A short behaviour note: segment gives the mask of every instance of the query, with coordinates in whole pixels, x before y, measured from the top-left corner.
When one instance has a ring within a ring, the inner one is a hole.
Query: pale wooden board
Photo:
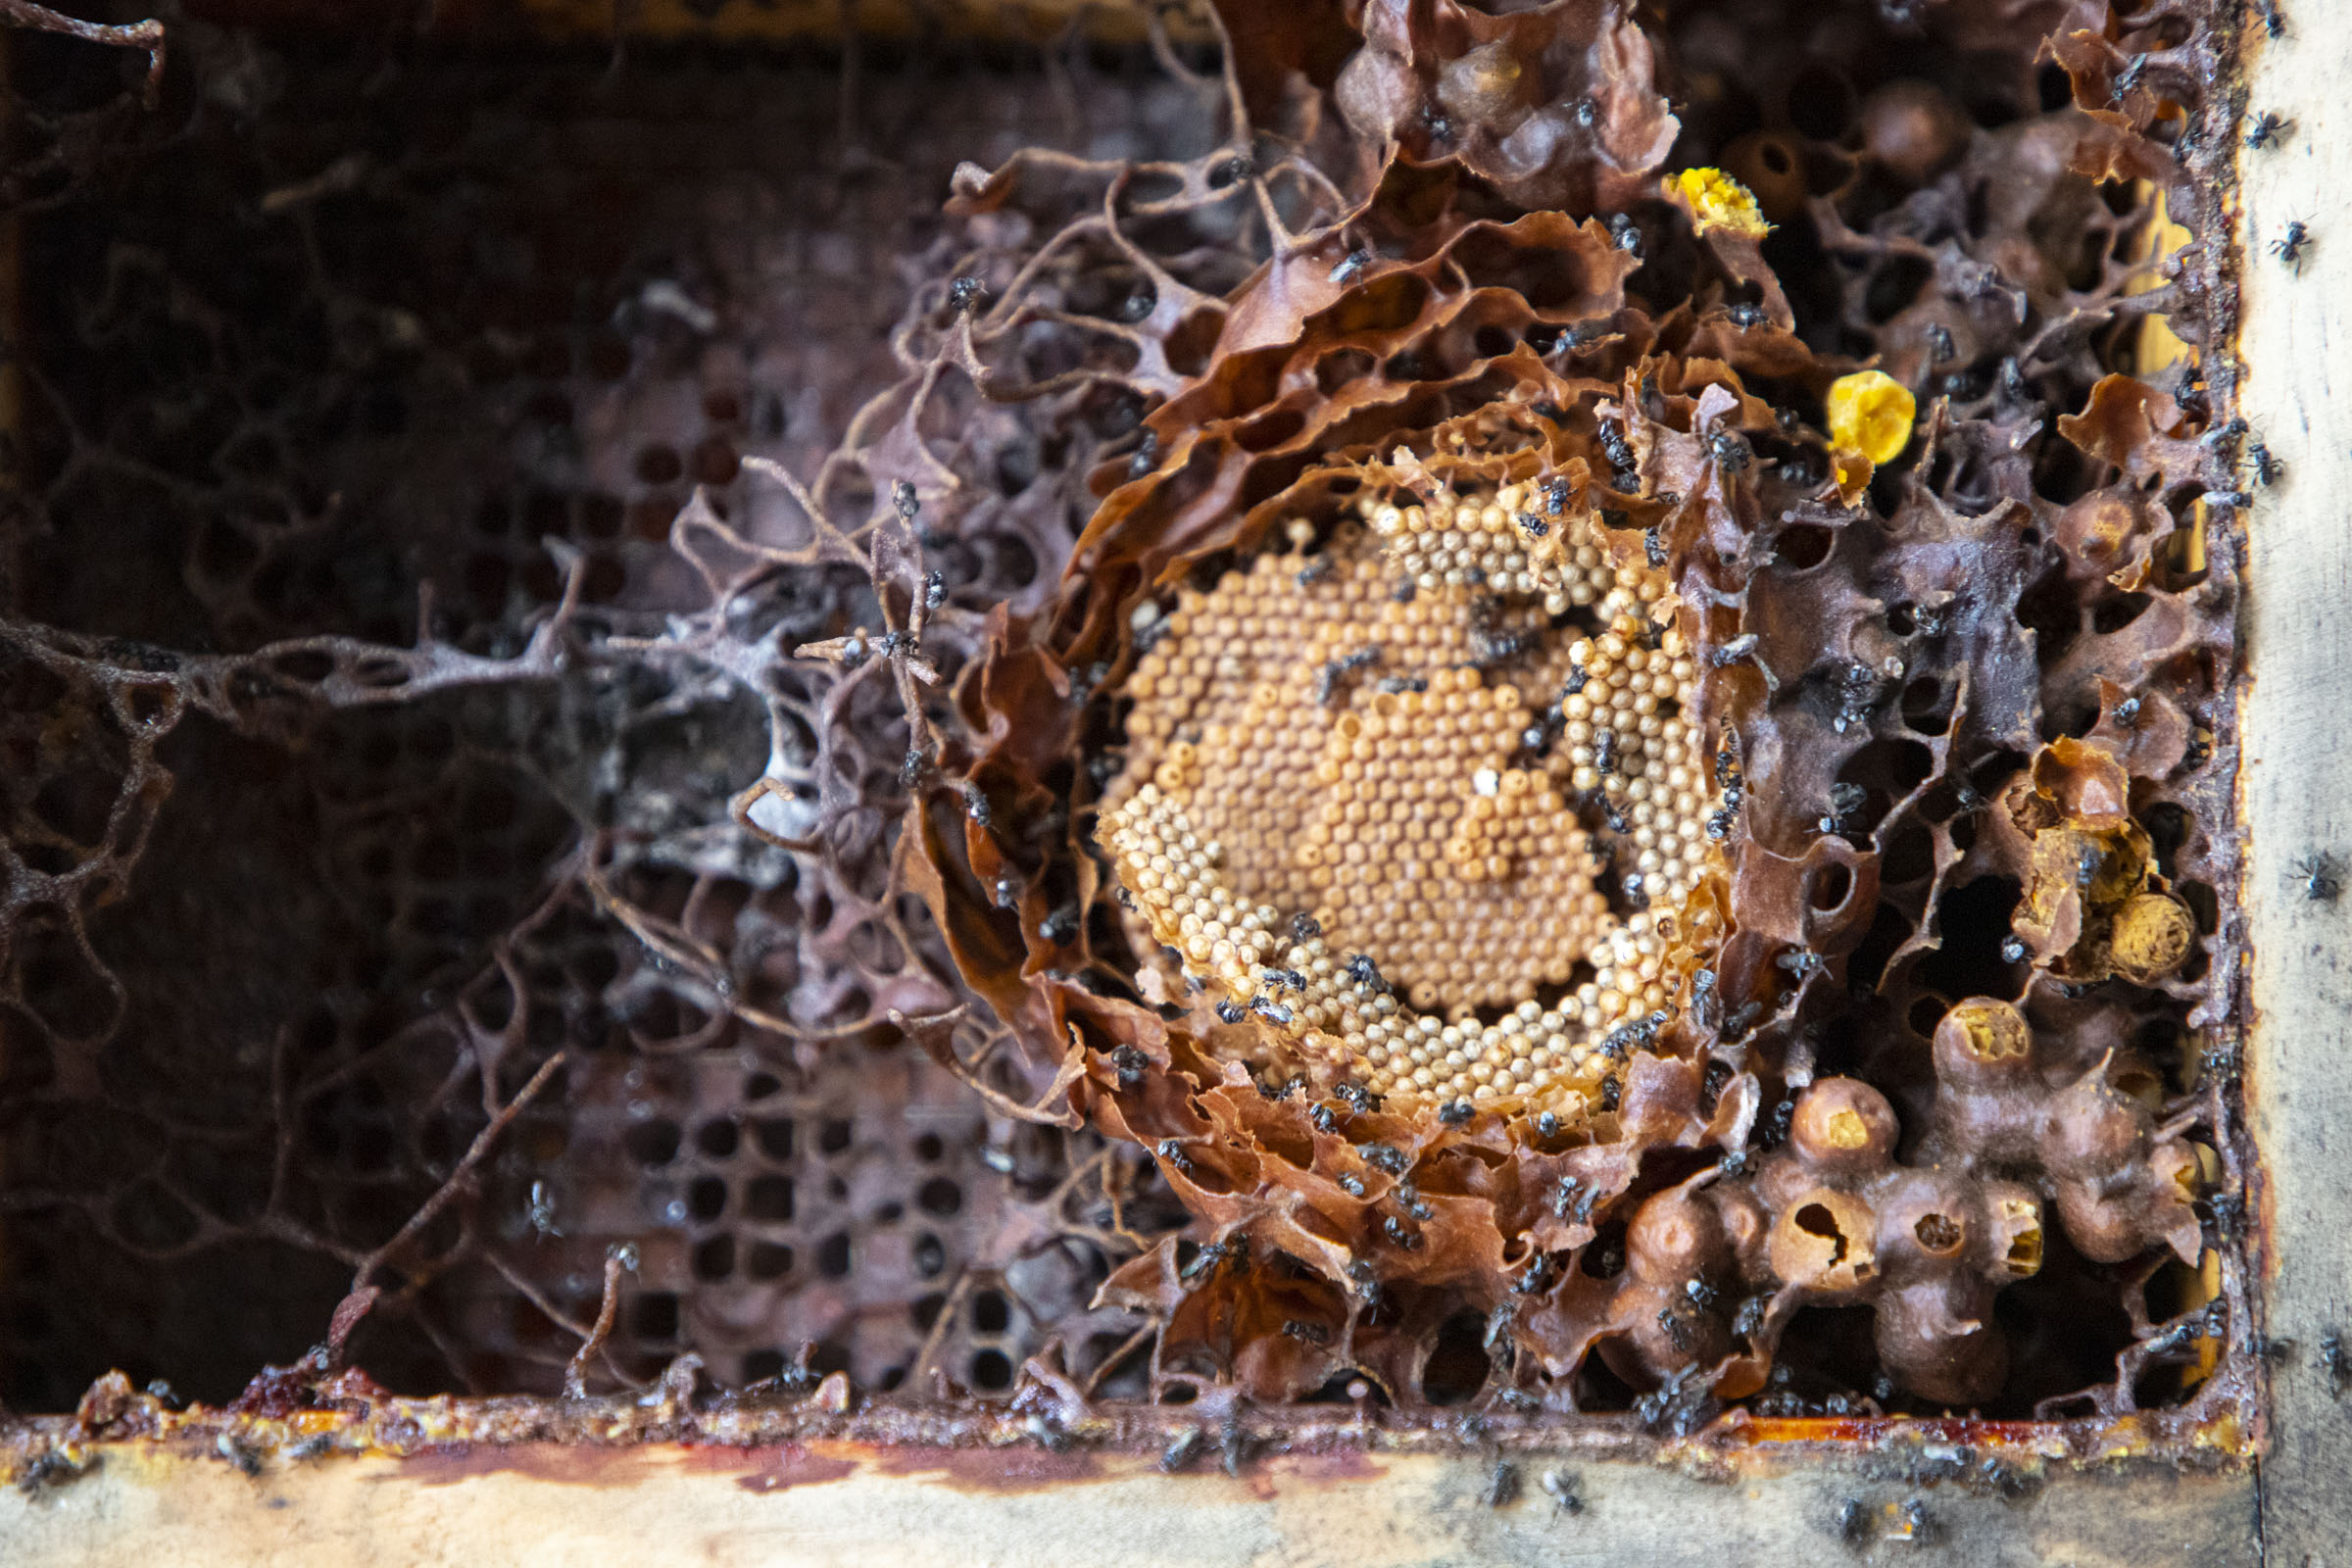
[[[2299,857],[2321,850],[2352,864],[2352,424],[2341,397],[2352,393],[2352,362],[2334,363],[2352,344],[2352,154],[2351,150],[2352,7],[2303,0],[2284,39],[2249,38],[2248,113],[2277,112],[2297,122],[2284,147],[2241,153],[2245,247],[2241,347],[2246,368],[2241,406],[2256,434],[2289,466],[2283,481],[2257,502],[2248,523],[2247,660],[2255,675],[2243,698],[2247,760],[2240,784],[2250,856],[2245,894],[2255,1021],[2248,1110],[2266,1172],[2268,1333],[2295,1343],[2272,1380],[2271,1452],[2259,1469],[2268,1562],[2287,1568],[2332,1568],[2352,1562],[2352,1404],[2334,1396],[2318,1348],[2323,1335],[2352,1324],[2352,895],[2330,905],[2306,898],[2292,869]],[[2298,276],[2267,249],[2297,219],[2317,236]]]
[[[1819,1465],[1712,1479],[1662,1466],[1574,1463],[1586,1508],[1565,1516],[1540,1488],[1541,1461],[1530,1462],[1523,1496],[1499,1510],[1485,1503],[1486,1460],[1412,1455],[1330,1462],[1277,1460],[1231,1480],[1217,1471],[1163,1477],[1148,1460],[1102,1460],[1097,1478],[969,1490],[939,1476],[862,1468],[848,1476],[767,1489],[760,1454],[717,1456],[661,1446],[594,1456],[543,1448],[516,1451],[470,1475],[441,1460],[342,1459],[272,1469],[250,1481],[217,1460],[162,1459],[118,1447],[100,1472],[33,1498],[0,1503],[0,1559],[17,1568],[129,1561],[141,1568],[241,1568],[248,1564],[330,1564],[335,1568],[532,1568],[578,1565],[835,1568],[984,1564],[1121,1568],[1389,1568],[1441,1564],[1613,1564],[1658,1568],[1889,1561],[2122,1568],[2252,1562],[2254,1509],[2246,1475],[2183,1475],[2159,1467],[2073,1475],[2021,1501],[1867,1481]],[[1915,1496],[1925,1505],[1926,1540],[1902,1540],[1895,1510]],[[1866,1529],[1849,1544],[1839,1520],[1847,1499],[1861,1503]],[[805,1475],[822,1451],[786,1460]]]

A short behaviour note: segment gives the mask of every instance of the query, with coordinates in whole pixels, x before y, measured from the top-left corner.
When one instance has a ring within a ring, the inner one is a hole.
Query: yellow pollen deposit
[[[1856,451],[1875,465],[1883,466],[1900,456],[1910,441],[1917,405],[1911,392],[1883,371],[1866,370],[1839,377],[1831,387],[1826,400],[1829,430],[1835,447]]]
[[[1669,195],[1679,193],[1691,213],[1695,231],[1703,234],[1711,228],[1721,228],[1740,234],[1762,239],[1772,226],[1766,221],[1756,200],[1748,188],[1717,168],[1694,168],[1682,171],[1667,181]]]
[[[1719,806],[1706,740],[1686,716],[1698,668],[1673,619],[1665,573],[1612,564],[1587,515],[1546,510],[1537,485],[1508,485],[1476,494],[1366,500],[1318,554],[1261,555],[1203,592],[1189,590],[1156,626],[1123,690],[1132,698],[1125,770],[1108,785],[1098,828],[1148,937],[1215,997],[1229,1021],[1250,1016],[1298,1052],[1377,1094],[1424,1103],[1582,1104],[1610,1068],[1600,1042],[1677,1006],[1695,947],[1711,938],[1720,917],[1691,893],[1719,862],[1705,825]],[[1640,906],[1618,913],[1599,878],[1639,878]]]

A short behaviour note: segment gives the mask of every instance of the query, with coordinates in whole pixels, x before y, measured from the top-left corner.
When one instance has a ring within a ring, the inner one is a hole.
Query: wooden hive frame
[[[2058,1462],[2024,1495],[1920,1482],[1954,1444],[2003,1436],[1922,1421],[1862,1446],[1800,1430],[1736,1447],[1697,1442],[1630,1454],[1579,1446],[1512,1456],[1520,1495],[1494,1506],[1495,1453],[1443,1433],[1368,1453],[1334,1423],[1322,1444],[1222,1472],[1162,1473],[1153,1431],[1082,1454],[1051,1451],[1010,1419],[987,1431],[903,1434],[909,1441],[773,1444],[725,1448],[548,1441],[496,1444],[510,1410],[448,1400],[404,1401],[408,1417],[479,1439],[468,1454],[248,1467],[220,1461],[229,1444],[98,1444],[99,1467],[70,1486],[0,1493],[0,1558],[30,1568],[85,1562],[569,1563],[612,1553],[638,1563],[859,1563],[877,1560],[1133,1563],[1544,1562],[1587,1557],[1660,1563],[1893,1558],[1924,1546],[1938,1560],[1991,1563],[2326,1563],[2352,1538],[2352,1434],[2334,1337],[2352,1307],[2352,1199],[2334,1124],[2352,1117],[2352,1063],[2341,1021],[2352,995],[2340,942],[2352,906],[2303,897],[2295,863],[2352,841],[2340,710],[2352,658],[2352,540],[2333,499],[2352,478],[2352,419],[2332,406],[2330,353],[2352,296],[2352,239],[2333,240],[2335,176],[2350,177],[2352,31],[2314,14],[2276,39],[2247,18],[2245,101],[2297,122],[2287,148],[2242,156],[2238,192],[2240,405],[2292,475],[2251,514],[2245,531],[2242,823],[2250,862],[2237,928],[2252,955],[2246,1084],[2262,1177],[2249,1204],[2267,1334],[2278,1347],[2257,1431],[2212,1431],[2210,1463],[2180,1463],[2118,1447]],[[2317,241],[2296,271],[2266,252],[2291,220],[2309,223]]]

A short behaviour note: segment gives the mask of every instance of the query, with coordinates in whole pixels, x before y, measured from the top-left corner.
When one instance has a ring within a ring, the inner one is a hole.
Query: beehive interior
[[[358,1271],[383,1289],[349,1356],[396,1391],[558,1395],[619,1255],[618,1317],[588,1387],[638,1385],[689,1350],[722,1389],[840,1371],[875,1401],[1004,1397],[1038,1354],[1098,1400],[1327,1399],[1692,1419],[1719,1407],[1663,1366],[1759,1344],[1736,1233],[1765,1223],[1777,1277],[1830,1284],[1771,1309],[1775,1348],[1724,1389],[1780,1414],[1945,1408],[2050,1419],[2239,1397],[2232,1040],[2230,614],[2229,384],[2163,344],[2227,327],[2222,252],[2193,246],[2163,282],[2168,180],[2227,155],[2226,46],[2194,7],[1946,4],[1671,6],[1639,18],[1680,120],[1659,168],[1721,167],[1756,195],[1769,272],[1730,279],[1675,200],[1526,175],[1512,134],[1605,93],[1529,107],[1461,36],[1421,71],[1397,188],[1459,163],[1494,224],[1556,203],[1601,225],[1582,242],[1446,238],[1461,273],[1515,297],[1415,332],[1434,299],[1384,285],[1362,385],[1461,387],[1516,348],[1597,386],[1648,356],[1741,361],[1760,424],[1692,455],[1773,497],[1740,644],[1648,621],[1667,581],[1657,473],[1630,486],[1632,559],[1579,534],[1533,475],[1316,497],[1301,526],[1071,564],[1101,498],[1163,461],[1160,424],[1256,418],[1197,303],[1241,290],[1285,223],[1350,180],[1344,129],[1237,146],[1212,42],[612,46],[178,23],[160,105],[137,102],[138,60],[56,37],[14,36],[9,494],[0,560],[0,1402],[62,1410],[109,1367],[215,1402],[319,1342]],[[1211,1153],[1168,1147],[1146,1111],[1178,1071],[1293,1070],[1255,1032],[1292,1006],[1253,970],[1197,1000],[1110,835],[1154,800],[1181,808],[1278,968],[1298,963],[1378,1108],[1235,1088],[1217,1136],[1261,1151],[1348,1146],[1430,1162],[1360,1218],[1400,1250],[1360,1277],[1247,1241]],[[1489,1117],[1459,1135],[1545,1162],[1509,1254],[1524,1298],[1399,1261],[1483,1191],[1439,1177],[1455,1101]],[[1828,510],[1827,373],[1876,357],[1941,433]],[[1005,999],[1063,986],[1172,1020],[1223,1000],[1232,1037],[1190,1055],[1079,1040],[1108,1120],[1065,1111],[1067,1034]],[[1051,756],[987,721],[1047,699],[1022,665],[980,694],[993,613],[1100,632],[1053,694],[1069,741]],[[1797,934],[1751,954],[1754,1011],[1715,956],[1736,876],[1774,879]],[[1906,1324],[1961,1278],[2008,1348],[1963,1377]],[[1779,665],[1775,686],[1736,768],[1695,712],[1701,676]],[[1299,93],[1344,95],[1352,34],[1338,10],[1252,46],[1302,60]],[[1866,1290],[1846,1203],[1904,1216],[1917,1245]],[[1710,1044],[1680,1057],[1611,1032],[1696,1007]],[[1606,1180],[1581,1156],[1623,1119],[1654,1130]],[[1602,254],[1630,256],[1621,305],[1579,325]],[[2106,179],[2068,172],[2086,125],[2114,141]],[[883,639],[922,606],[924,676]],[[927,904],[908,839],[925,832],[949,866]],[[1010,200],[981,178],[1035,147]],[[1119,179],[1121,240],[1089,226]],[[1708,830],[1744,787],[1742,837]]]

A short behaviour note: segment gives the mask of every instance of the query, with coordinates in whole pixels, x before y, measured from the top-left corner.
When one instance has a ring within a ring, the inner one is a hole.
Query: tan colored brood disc
[[[1319,551],[1261,554],[1205,590],[1184,592],[1129,676],[1126,766],[1107,789],[1099,826],[1142,927],[1232,1023],[1251,1019],[1309,1065],[1403,1102],[1579,1109],[1600,1093],[1610,1037],[1645,1039],[1681,1002],[1691,953],[1719,928],[1713,903],[1690,896],[1720,863],[1706,828],[1720,806],[1706,738],[1689,715],[1697,663],[1671,620],[1672,591],[1663,571],[1612,563],[1592,523],[1539,482],[1365,498]],[[1603,880],[1637,878],[1642,907],[1614,909]]]

